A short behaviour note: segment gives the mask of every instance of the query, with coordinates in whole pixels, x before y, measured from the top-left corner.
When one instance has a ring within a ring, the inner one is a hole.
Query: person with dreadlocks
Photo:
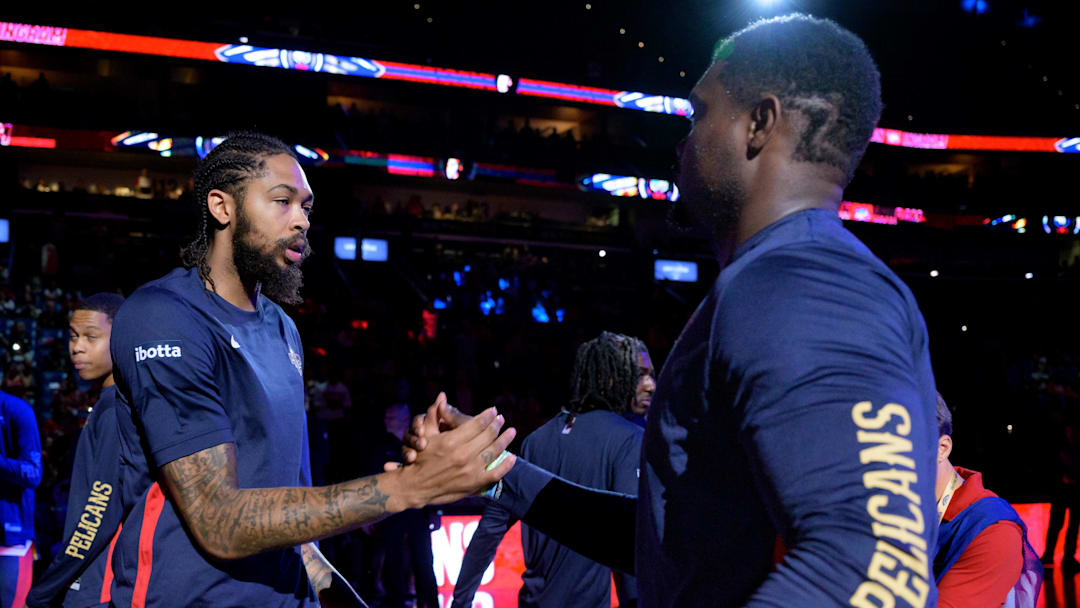
[[[78,438],[72,472],[62,548],[26,598],[29,608],[42,608],[61,605],[67,608],[86,608],[92,606],[107,606],[111,598],[111,548],[123,519],[137,499],[151,483],[145,459],[128,405],[117,398],[110,344],[112,324],[124,298],[114,293],[97,293],[86,298],[76,306],[69,323],[69,350],[74,367],[81,378],[97,386],[100,394]]]
[[[314,196],[305,174],[288,145],[275,138],[257,133],[232,133],[200,162],[195,171],[195,200],[201,217],[196,240],[181,252],[184,266],[134,291],[116,315],[111,344],[117,391],[131,406],[155,481],[135,504],[115,543],[113,603],[119,606],[248,606],[363,605],[362,601],[324,558],[313,541],[345,532],[407,508],[452,501],[494,484],[513,463],[487,467],[514,437],[513,428],[499,435],[503,420],[492,407],[446,441],[414,471],[400,469],[324,487],[311,487],[305,418],[302,345],[295,324],[278,304],[298,304],[302,277],[300,263],[310,254],[307,238]]]
[[[578,349],[570,382],[570,397],[567,407],[525,439],[522,445],[522,457],[570,481],[586,487],[628,494],[636,494],[641,442],[643,429],[622,417],[638,404],[637,395],[653,384],[648,350],[640,339],[604,331],[600,336],[582,344]],[[610,607],[612,569],[586,558],[527,525],[522,525],[525,568],[517,605],[526,608],[560,608],[566,606],[601,608]],[[487,505],[467,548],[454,590],[453,605],[471,607],[474,596],[503,536],[518,519],[495,501]],[[637,606],[636,582],[630,575],[614,571],[620,607]]]
[[[708,68],[690,93],[692,120],[689,134],[678,147],[680,199],[673,206],[673,221],[711,238],[722,271],[676,341],[660,374],[645,429],[638,498],[585,490],[521,459],[503,482],[497,500],[523,521],[593,559],[636,574],[642,606],[657,608],[698,606],[908,608],[934,606],[937,598],[928,553],[935,547],[936,393],[925,323],[909,287],[843,225],[837,213],[843,193],[870,141],[882,108],[879,72],[863,40],[831,21],[795,14],[758,21],[717,43]],[[432,423],[414,422],[413,450],[424,450]],[[449,429],[468,419],[444,407],[438,413]]]

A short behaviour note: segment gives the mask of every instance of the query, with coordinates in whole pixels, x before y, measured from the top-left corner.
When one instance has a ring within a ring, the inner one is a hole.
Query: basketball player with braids
[[[636,495],[642,428],[623,417],[635,405],[638,392],[652,385],[648,350],[638,338],[603,331],[599,337],[584,343],[578,348],[570,384],[570,401],[565,409],[526,438],[522,445],[522,456],[530,462],[582,486],[625,494]],[[566,606],[605,608],[610,605],[612,569],[586,558],[527,525],[522,525],[522,536],[525,567],[518,602],[522,608],[560,608]],[[454,591],[453,606],[469,606],[505,532],[518,520],[496,502],[488,504],[467,549]],[[635,606],[637,601],[636,581],[630,575],[614,571],[620,608]]]
[[[513,438],[513,428],[499,435],[503,419],[491,408],[451,434],[413,472],[406,468],[324,487],[311,487],[304,406],[303,349],[294,323],[277,303],[298,303],[314,196],[305,174],[287,144],[256,132],[231,134],[202,160],[195,171],[195,199],[200,215],[200,232],[181,255],[185,266],[134,291],[116,315],[111,343],[118,392],[131,406],[155,482],[138,498],[115,544],[113,604],[120,606],[280,606],[329,605],[364,605],[311,541],[345,532],[404,509],[455,500],[495,483],[513,462],[485,469]]]

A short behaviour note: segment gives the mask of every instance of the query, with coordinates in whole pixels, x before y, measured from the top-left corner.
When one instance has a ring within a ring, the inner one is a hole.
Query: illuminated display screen
[[[11,123],[0,123],[0,146],[5,147],[25,147],[34,148],[53,149],[57,147],[56,139],[52,138],[18,136],[14,135],[15,126]]]
[[[387,155],[386,166],[388,172],[397,175],[407,175],[425,177],[433,177],[435,174],[435,161],[431,158],[394,154]]]
[[[583,178],[580,183],[582,189],[589,191],[605,192],[614,196],[638,197],[646,199],[676,201],[679,197],[679,189],[672,181],[629,176],[623,176],[599,173]]]
[[[681,116],[691,116],[692,109],[687,99],[638,92],[590,87],[524,78],[516,79],[513,75],[480,73],[300,50],[261,47],[245,44],[227,44],[115,33],[40,25],[0,22],[0,42],[57,46],[172,57],[327,73],[340,75],[408,81],[551,98]],[[885,145],[929,149],[1026,151],[1080,153],[1080,137],[1056,138],[924,134],[877,128],[871,141]]]
[[[0,243],[5,243],[9,242],[10,238],[10,223],[8,219],[0,219]]]
[[[521,542],[521,525],[519,521],[509,528],[497,548],[494,559],[483,574],[472,606],[459,608],[516,608],[518,604],[518,594],[522,584],[521,577],[524,572],[524,557]],[[431,532],[433,565],[441,606],[450,606],[452,597],[460,572],[464,554],[478,526],[480,516],[445,516],[441,518],[441,529]],[[611,607],[618,604],[613,587],[611,597]]]
[[[361,257],[363,261],[382,262],[388,261],[388,242],[383,239],[368,239],[366,238],[361,240]]]
[[[995,151],[1041,152],[1076,153],[1080,152],[1080,137],[1066,138],[966,135],[932,134],[914,133],[891,129],[875,128],[870,142],[886,145],[920,149]]]
[[[437,85],[546,97],[646,111],[688,116],[689,102],[683,99],[640,93],[595,88],[536,80],[518,79],[511,75],[473,72],[309,51],[261,47],[245,44],[224,44],[36,25],[0,22],[0,41],[25,44],[36,44],[183,58],[264,67],[328,73],[339,75],[416,82]]]
[[[356,260],[357,241],[355,237],[335,237],[334,242],[334,252],[335,258],[345,260]]]
[[[698,279],[698,267],[696,262],[661,259],[654,260],[654,278],[657,280],[667,280],[681,282],[696,282]]]
[[[899,221],[914,223],[925,223],[926,219],[924,213],[921,209],[896,207],[896,208],[875,206],[871,204],[843,201],[839,209],[839,215],[843,220],[891,225],[896,225]]]
[[[1048,234],[1076,234],[1080,233],[1080,217],[1074,217],[1057,215],[1059,216],[1043,216],[1042,223],[1044,232]]]

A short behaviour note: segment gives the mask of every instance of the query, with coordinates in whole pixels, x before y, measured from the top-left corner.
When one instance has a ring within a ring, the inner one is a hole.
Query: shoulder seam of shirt
[[[209,435],[226,431],[232,434],[232,429],[229,427],[221,427],[194,435],[186,437],[169,444],[153,450],[153,454],[157,454],[183,444],[200,438]]]

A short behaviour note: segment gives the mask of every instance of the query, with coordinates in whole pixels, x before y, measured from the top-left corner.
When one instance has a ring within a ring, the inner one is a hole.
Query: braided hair
[[[194,174],[194,199],[200,213],[199,226],[194,241],[181,249],[180,256],[184,268],[197,267],[200,277],[214,287],[207,258],[210,244],[214,233],[224,227],[211,217],[207,203],[209,192],[215,189],[228,193],[241,206],[250,180],[265,175],[266,158],[283,153],[296,158],[291,148],[278,138],[261,133],[244,131],[231,133],[199,162]]]
[[[579,414],[598,409],[608,410],[620,414],[625,413],[636,392],[639,375],[638,354],[647,350],[642,341],[633,337],[604,331],[599,337],[584,343],[578,348],[571,378],[569,405],[567,409],[573,413]]]

